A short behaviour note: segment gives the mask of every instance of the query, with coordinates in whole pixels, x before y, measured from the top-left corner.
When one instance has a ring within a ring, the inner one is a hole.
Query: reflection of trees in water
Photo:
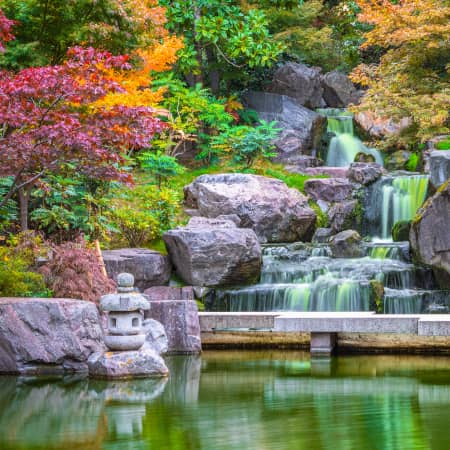
[[[103,448],[104,440],[123,438],[139,438],[142,433],[142,418],[145,414],[145,405],[163,392],[167,379],[153,379],[113,382],[78,380],[74,381],[69,379],[48,381],[42,380],[26,380],[13,377],[0,377],[0,446],[1,450],[24,449],[62,449],[69,450],[77,448],[86,450]]]
[[[123,381],[42,381],[29,384],[15,378],[0,378],[0,450],[106,449],[210,450],[259,449],[322,449],[345,450],[349,448],[368,449],[421,448],[450,449],[450,437],[447,432],[450,409],[450,358],[340,357],[329,366],[309,362],[309,356],[277,353],[247,354],[242,352],[206,354],[201,357],[171,357],[166,361],[171,371],[170,379]]]

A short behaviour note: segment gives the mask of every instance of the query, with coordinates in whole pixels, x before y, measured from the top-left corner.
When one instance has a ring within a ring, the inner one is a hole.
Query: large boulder
[[[290,62],[282,66],[275,72],[274,77],[269,89],[273,93],[285,95],[295,98],[299,105],[313,109],[326,106],[323,100],[323,90],[320,69],[307,66],[303,64]]]
[[[374,163],[368,163],[356,162],[351,164],[348,170],[347,175],[350,180],[363,185],[368,185],[374,182],[380,178],[385,172],[385,171],[381,165]]]
[[[361,221],[358,215],[358,200],[351,200],[334,204],[328,211],[329,224],[333,232],[337,233],[349,228],[353,228],[354,229],[359,227]]]
[[[87,363],[89,356],[104,349],[103,340],[103,334],[96,305],[88,301],[65,299],[14,298],[0,298],[0,373],[41,374],[49,374],[69,372],[86,372],[88,368]]]
[[[424,205],[418,212],[412,223],[410,234],[410,241],[412,250],[416,260],[421,263],[431,266],[436,276],[437,281],[442,288],[450,289],[450,180],[448,180]]]
[[[133,274],[135,281],[135,286],[142,290],[144,290],[152,286],[157,286],[167,284],[170,278],[171,272],[171,266],[168,257],[156,251],[140,248],[123,248],[125,249],[107,250],[103,251],[102,254],[108,276],[116,281],[119,274],[124,272]]]
[[[450,177],[450,150],[445,151],[443,150],[437,150],[430,153],[429,159],[430,171],[430,181],[434,188],[437,189],[445,183]]]
[[[361,92],[357,90],[346,74],[345,74],[336,70],[326,74],[322,77],[323,97],[328,107],[335,108],[345,108],[352,104],[358,104],[361,97]]]
[[[201,352],[201,344],[200,327],[198,315],[198,310],[196,302],[191,300],[163,300],[161,301],[151,301],[151,306],[150,310],[145,312],[146,317],[156,320],[162,324],[166,332],[168,341],[167,352],[173,354],[178,354],[197,353]]]
[[[238,228],[234,222],[224,220],[208,219],[201,217],[193,217],[186,227],[179,227],[164,234],[163,238],[178,275],[188,284],[198,286],[214,286],[244,284],[257,281],[260,275],[261,265],[261,248],[257,237],[254,231],[250,229]]]
[[[361,237],[357,231],[353,230],[345,230],[331,237],[329,241],[330,246],[333,257],[338,258],[355,258],[363,256],[363,251],[361,245]]]
[[[192,286],[176,287],[178,286],[156,286],[145,290],[143,293],[146,298],[150,301],[169,300],[195,300],[194,290]]]
[[[260,118],[269,122],[276,121],[278,127],[282,129],[274,142],[278,156],[274,160],[278,162],[294,164],[298,162],[301,163],[304,154],[311,155],[315,154],[326,128],[326,118],[304,107],[291,97],[270,93],[250,91],[244,95],[243,100],[247,106],[257,111]]]
[[[222,214],[236,214],[241,220],[241,226],[253,229],[261,242],[292,242],[309,239],[313,233],[316,220],[316,214],[308,205],[306,197],[296,190],[288,188],[284,182],[276,179],[246,174],[221,174],[217,175],[202,175],[189,185],[185,187],[185,198],[189,206],[197,208],[202,216],[211,217],[216,217]]]
[[[347,178],[313,178],[305,181],[304,186],[305,192],[316,201],[335,202],[343,201],[351,197],[354,187],[352,183]]]

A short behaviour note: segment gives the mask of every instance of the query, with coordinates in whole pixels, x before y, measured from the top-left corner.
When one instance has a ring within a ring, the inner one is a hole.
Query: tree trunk
[[[28,209],[29,199],[31,188],[27,186],[19,189],[18,191],[20,211],[20,221],[21,231],[28,231]]]
[[[209,73],[210,87],[212,91],[216,96],[219,94],[220,82],[220,74],[217,68],[213,68],[216,64],[216,60],[215,55],[210,47],[206,49],[206,56],[208,61]]]

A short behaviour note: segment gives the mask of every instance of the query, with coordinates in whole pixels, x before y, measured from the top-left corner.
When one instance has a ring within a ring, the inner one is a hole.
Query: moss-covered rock
[[[411,221],[397,221],[392,228],[392,234],[393,240],[394,242],[407,241],[409,240],[409,236],[411,225]]]
[[[427,200],[423,206],[418,212],[412,223],[409,237],[414,258],[416,262],[430,266],[433,270],[437,281],[440,286],[445,289],[450,289],[450,180],[447,180],[430,199]]]

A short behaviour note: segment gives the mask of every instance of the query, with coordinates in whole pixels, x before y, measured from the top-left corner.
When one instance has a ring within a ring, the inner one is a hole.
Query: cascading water
[[[428,175],[408,174],[402,173],[398,175],[383,177],[369,188],[365,208],[366,213],[365,217],[368,234],[382,240],[387,240],[391,239],[391,232],[393,225],[399,221],[407,221],[411,220],[422,205],[426,199],[428,184]]]
[[[431,269],[414,266],[411,262],[408,242],[392,242],[391,230],[396,221],[410,221],[427,196],[428,176],[402,172],[384,176],[367,188],[364,204],[364,234],[375,238],[365,244],[366,257],[333,259],[330,247],[324,244],[307,244],[299,243],[264,247],[263,255],[263,268],[259,284],[235,289],[217,290],[206,305],[208,310],[237,312],[243,311],[374,311],[393,314],[450,312],[450,293],[437,290]],[[354,136],[352,116],[343,110],[322,110],[318,112],[328,117],[328,131],[334,133],[328,152],[327,164],[333,166],[348,166],[359,152],[373,155],[378,164],[383,162],[381,156],[376,150],[368,149]]]
[[[354,134],[353,120],[353,116],[345,110],[333,109],[321,109],[317,112],[327,117],[327,131],[336,135],[331,139],[326,159],[327,166],[338,167],[344,167],[348,166],[354,161],[357,154],[362,153],[373,156],[374,161],[383,166],[383,159],[381,155],[377,150],[366,147]]]
[[[407,243],[384,244],[370,243],[367,247],[367,256],[362,258],[348,259],[337,259],[330,257],[330,249],[325,245],[297,244],[273,247],[264,247],[263,268],[260,284],[236,289],[217,290],[212,304],[208,305],[208,309],[233,312],[252,311],[359,311],[380,310],[380,306],[376,304],[377,297],[375,287],[383,284],[388,294],[380,312],[409,313],[414,306],[414,313],[426,311],[434,305],[441,305],[444,309],[450,306],[450,299],[436,291],[424,291],[424,275],[407,259],[409,254]],[[411,296],[413,292],[426,299],[415,303],[401,298]],[[314,256],[318,254],[327,256]]]

